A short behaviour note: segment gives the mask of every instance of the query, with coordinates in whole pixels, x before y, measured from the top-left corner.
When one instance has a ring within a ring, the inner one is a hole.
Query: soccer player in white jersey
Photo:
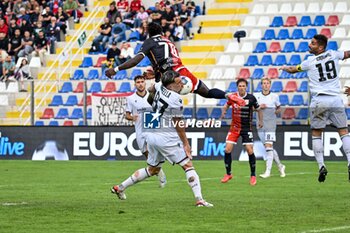
[[[318,182],[324,182],[328,172],[324,163],[324,147],[321,137],[328,120],[337,128],[343,144],[343,148],[348,161],[348,166],[349,180],[350,182],[350,137],[347,126],[347,117],[345,111],[345,107],[340,96],[341,90],[339,76],[339,60],[343,60],[350,57],[350,51],[341,51],[325,50],[327,46],[327,37],[319,34],[314,36],[309,45],[309,52],[316,56],[311,56],[300,64],[295,67],[282,67],[281,69],[287,72],[292,73],[303,71],[307,71],[309,79],[309,85],[311,97],[311,102],[310,106],[311,110],[311,116],[310,116],[312,132],[312,145],[316,160],[319,166],[319,173]]]
[[[126,200],[125,189],[154,175],[158,174],[163,163],[167,160],[172,164],[179,164],[185,172],[188,184],[191,188],[196,200],[196,206],[201,207],[212,207],[213,205],[205,201],[202,196],[199,177],[194,168],[192,162],[191,149],[185,131],[184,122],[181,116],[183,108],[182,99],[179,94],[183,86],[181,79],[180,74],[175,71],[169,70],[164,73],[161,82],[157,83],[153,86],[156,92],[152,107],[154,111],[151,123],[155,119],[160,119],[160,127],[149,129],[149,131],[144,130],[149,154],[147,161],[148,167],[137,170],[128,178],[120,184],[111,188],[112,193],[116,194],[120,200]]]
[[[275,116],[281,112],[279,97],[275,94],[270,92],[271,84],[271,80],[265,77],[261,79],[262,88],[262,92],[254,94],[262,111],[263,115],[263,128],[258,127],[260,119],[258,118],[257,130],[260,139],[264,145],[266,149],[266,153],[267,157],[266,162],[266,169],[265,173],[259,175],[263,178],[268,178],[271,174],[271,170],[273,161],[275,161],[277,165],[280,172],[280,177],[285,177],[285,167],[280,161],[277,151],[273,149],[273,144],[276,140],[276,123],[277,117]]]
[[[143,127],[142,117],[139,117],[143,112],[151,107],[147,100],[149,94],[146,89],[146,84],[144,76],[139,75],[134,78],[134,84],[136,88],[136,92],[130,96],[125,99],[127,99],[126,112],[126,119],[130,121],[134,121],[135,130],[137,143],[140,150],[145,157],[148,158],[148,153],[146,141],[142,131]],[[159,181],[160,183],[160,187],[163,188],[166,184],[166,178],[165,174],[162,168],[158,174]]]

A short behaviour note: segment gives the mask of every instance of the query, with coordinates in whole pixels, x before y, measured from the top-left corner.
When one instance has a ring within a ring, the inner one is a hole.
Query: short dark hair
[[[134,81],[135,83],[138,79],[142,79],[145,80],[145,77],[142,75],[138,75],[134,77]]]
[[[149,36],[151,37],[159,34],[160,36],[162,33],[162,27],[157,23],[152,22],[148,24],[148,28]]]
[[[328,38],[324,35],[320,34],[316,34],[313,38],[316,40],[319,46],[323,46],[324,48],[325,49],[326,49],[328,41]]]
[[[245,79],[241,78],[236,81],[237,88],[238,86],[241,82],[243,82],[247,85],[245,86],[248,86],[248,81]]]
[[[162,82],[162,83],[165,87],[174,82],[175,78],[180,76],[181,75],[177,72],[172,70],[170,70],[166,71],[163,75],[161,80]]]

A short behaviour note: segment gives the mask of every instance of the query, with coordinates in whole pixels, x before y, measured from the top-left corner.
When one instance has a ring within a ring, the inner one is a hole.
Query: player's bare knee
[[[182,166],[183,170],[188,171],[186,170],[193,169],[194,169],[192,162],[193,161],[188,161],[187,163]]]
[[[151,176],[158,175],[159,172],[161,168],[159,167],[148,167],[148,171]]]
[[[338,132],[340,136],[341,137],[345,135],[348,135],[349,133],[347,128],[341,128],[343,129],[338,129]]]

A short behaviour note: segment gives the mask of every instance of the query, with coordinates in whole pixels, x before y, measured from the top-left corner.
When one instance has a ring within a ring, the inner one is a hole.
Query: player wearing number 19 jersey
[[[320,34],[314,36],[309,45],[309,52],[316,56],[311,56],[299,65],[295,67],[284,67],[280,69],[293,73],[304,71],[307,71],[309,79],[309,85],[311,96],[311,102],[310,106],[311,114],[310,116],[312,132],[312,145],[316,160],[319,166],[319,173],[318,182],[324,182],[328,172],[325,166],[323,157],[324,151],[322,139],[321,135],[325,128],[328,120],[338,129],[338,132],[343,143],[343,148],[348,160],[348,164],[349,182],[350,180],[350,137],[347,126],[347,118],[344,105],[342,99],[339,95],[341,90],[339,76],[339,60],[343,60],[350,57],[350,51],[334,51],[330,50],[326,51],[328,38]]]

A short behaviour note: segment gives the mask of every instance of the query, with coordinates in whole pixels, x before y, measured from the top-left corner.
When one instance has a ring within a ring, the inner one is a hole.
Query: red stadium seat
[[[284,27],[292,27],[297,26],[297,20],[296,16],[289,16],[286,21],[284,25]]]
[[[250,78],[250,70],[247,68],[241,68],[239,73],[237,77],[237,79],[244,78],[242,79],[246,79]]]
[[[94,67],[101,67],[103,63],[105,63],[107,59],[107,57],[99,57],[96,64],[95,63]]]
[[[327,20],[325,25],[328,26],[334,26],[339,25],[339,19],[337,15],[330,15]]]
[[[46,108],[43,113],[43,115],[39,118],[42,119],[50,119],[54,117],[54,112],[52,108]]]
[[[274,53],[279,52],[281,51],[281,47],[279,42],[272,42],[269,49],[266,51],[269,53]]]
[[[106,86],[105,87],[102,91],[103,92],[108,93],[115,92],[116,90],[116,86],[115,82],[107,82]]]
[[[289,80],[283,90],[283,92],[295,92],[297,89],[297,84],[295,80],[291,80],[290,82]]]
[[[294,119],[296,117],[295,110],[292,108],[286,108],[282,115],[282,119]]]
[[[77,86],[76,87],[73,92],[76,93],[83,93],[84,89],[84,83],[83,82],[79,82]]]
[[[267,73],[267,77],[271,79],[273,79],[278,78],[279,74],[277,68],[270,68]]]
[[[67,121],[64,121],[63,126],[73,126],[73,124],[74,126],[73,121],[69,120],[65,120]]]
[[[90,106],[92,103],[91,95],[87,95],[87,106]],[[84,99],[83,96],[78,104],[78,106],[83,106],[84,104]]]
[[[322,31],[321,29],[320,34],[324,35],[328,38],[331,38],[332,36],[331,30],[328,28],[322,28]]]

